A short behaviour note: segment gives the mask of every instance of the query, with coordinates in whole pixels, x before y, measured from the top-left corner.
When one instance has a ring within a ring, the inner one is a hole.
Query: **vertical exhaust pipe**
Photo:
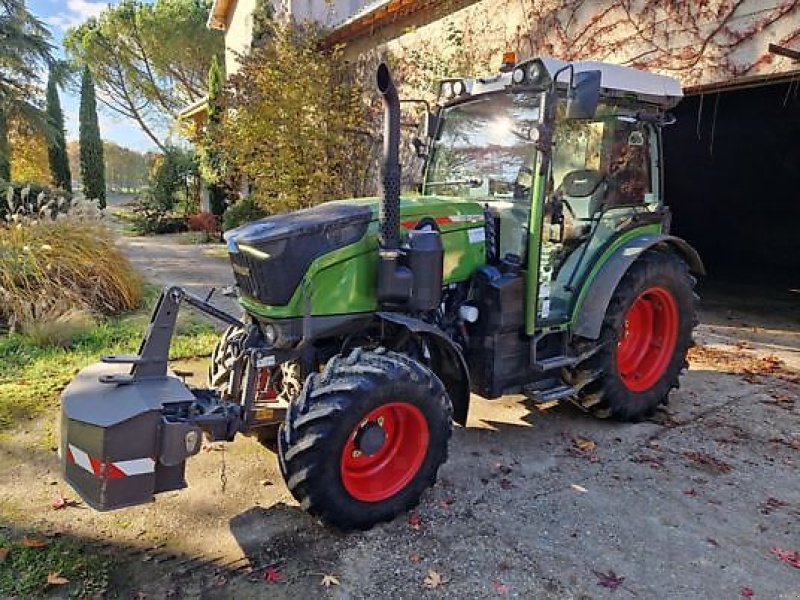
[[[401,168],[399,158],[400,130],[400,105],[398,93],[386,63],[381,63],[377,70],[376,79],[377,87],[382,97],[384,108],[384,118],[383,151],[381,174],[383,192],[379,210],[379,240],[381,250],[396,251],[400,245],[399,234],[400,220],[399,216]]]
[[[398,93],[386,63],[381,63],[377,69],[376,82],[378,90],[381,94],[384,107],[384,132],[383,157],[381,169],[382,195],[379,211],[379,256],[377,290],[378,301],[385,305],[404,305],[411,296],[412,280],[411,270],[402,264],[403,257],[400,246],[400,179],[401,169],[399,159],[400,127],[400,105]]]

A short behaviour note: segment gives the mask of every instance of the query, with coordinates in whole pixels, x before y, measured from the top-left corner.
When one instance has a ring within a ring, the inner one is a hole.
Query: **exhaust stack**
[[[383,192],[379,210],[379,233],[378,300],[382,305],[414,311],[426,311],[435,309],[440,303],[443,275],[443,245],[439,231],[432,228],[409,230],[407,243],[401,246],[400,231],[400,185],[401,169],[399,157],[400,131],[400,102],[397,90],[388,67],[385,63],[380,63],[376,75],[376,83],[384,104],[384,139],[381,175]]]
[[[381,63],[377,69],[376,78],[377,87],[382,97],[384,108],[384,138],[381,176],[383,192],[379,210],[379,255],[378,278],[378,300],[382,303],[401,305],[407,302],[411,294],[412,274],[409,268],[401,264],[402,255],[400,247],[400,181],[401,169],[399,159],[400,127],[400,105],[398,93],[386,63]]]
[[[384,109],[383,157],[382,161],[381,174],[383,193],[379,211],[379,239],[381,249],[390,251],[397,250],[400,244],[399,233],[400,222],[399,215],[401,168],[399,158],[400,130],[400,103],[398,93],[387,64],[382,62],[377,69],[376,79],[377,87],[382,97]]]

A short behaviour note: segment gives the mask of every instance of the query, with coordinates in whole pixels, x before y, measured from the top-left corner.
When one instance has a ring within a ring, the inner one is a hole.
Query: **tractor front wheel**
[[[659,405],[666,403],[670,390],[678,386],[679,373],[687,366],[686,355],[692,343],[692,331],[697,322],[693,279],[685,261],[672,252],[647,251],[633,264],[618,285],[608,306],[599,340],[586,344],[600,344],[600,349],[573,374],[574,380],[596,379],[595,383],[586,386],[581,399],[584,406],[590,406],[598,416],[611,416],[620,420],[637,421],[650,416]]]
[[[452,406],[441,382],[427,367],[404,355],[380,349],[372,351],[357,348],[347,356],[334,356],[323,372],[309,377],[300,396],[292,402],[278,439],[280,465],[289,490],[309,513],[342,530],[366,529],[379,522],[389,520],[417,504],[422,493],[435,482],[438,469],[447,457],[447,447],[452,429]]]

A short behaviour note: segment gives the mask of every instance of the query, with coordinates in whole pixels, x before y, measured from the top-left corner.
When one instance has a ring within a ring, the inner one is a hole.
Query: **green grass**
[[[47,542],[45,546],[37,548],[26,547],[23,543],[23,538],[12,539],[9,535],[0,534],[0,548],[8,551],[4,560],[0,561],[0,594],[4,597],[41,598],[51,593],[56,593],[61,597],[100,597],[107,589],[111,572],[115,565],[115,560],[91,545],[69,537],[61,537],[49,539],[37,536],[29,539],[39,539]],[[69,580],[69,582],[61,585],[51,585],[46,582],[52,573]]]
[[[10,428],[21,421],[36,417],[58,406],[59,393],[80,369],[108,354],[135,353],[145,331],[149,317],[149,310],[102,320],[84,332],[74,335],[72,345],[67,348],[37,345],[28,337],[17,334],[0,336],[0,431]],[[177,334],[173,337],[170,355],[173,359],[209,356],[219,336],[209,323],[191,318],[184,310],[179,321]],[[148,306],[152,305],[154,300],[151,296]]]

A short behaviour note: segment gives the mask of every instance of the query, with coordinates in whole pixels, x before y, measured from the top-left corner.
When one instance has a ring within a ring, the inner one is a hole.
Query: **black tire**
[[[230,326],[224,332],[217,343],[212,353],[208,371],[208,386],[218,391],[223,399],[232,399],[233,378],[237,376],[235,365],[243,349],[245,339],[247,334],[246,330],[235,326]]]
[[[682,370],[689,366],[685,356],[692,345],[692,332],[697,323],[696,308],[696,296],[693,291],[695,280],[690,273],[687,263],[675,254],[667,251],[649,250],[637,259],[622,278],[608,306],[599,339],[595,341],[583,341],[578,343],[578,353],[599,344],[599,350],[570,373],[572,381],[594,381],[583,389],[579,400],[598,417],[611,417],[624,421],[639,421],[652,415],[658,406],[667,403],[669,391],[679,386],[678,378]],[[633,390],[619,369],[618,350],[626,328],[626,318],[633,303],[649,290],[665,290],[672,299],[677,310],[677,331],[672,356],[666,355],[660,376],[644,390]]]
[[[423,492],[435,482],[439,467],[446,461],[448,442],[452,432],[452,405],[439,378],[426,367],[407,356],[379,348],[373,351],[356,348],[346,357],[338,355],[329,362],[323,372],[310,375],[300,396],[291,403],[285,423],[281,427],[278,442],[280,468],[290,491],[304,509],[321,520],[342,530],[367,529],[377,523],[390,520],[418,503]],[[422,414],[428,431],[428,442],[420,465],[403,487],[388,497],[372,501],[360,500],[347,490],[343,462],[344,451],[356,438],[355,432],[364,432],[367,415],[389,404],[401,404],[403,409]]]

